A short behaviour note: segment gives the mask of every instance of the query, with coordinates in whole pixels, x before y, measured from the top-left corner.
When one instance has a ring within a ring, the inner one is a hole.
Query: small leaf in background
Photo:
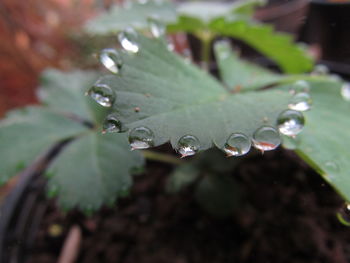
[[[190,185],[197,179],[199,175],[199,171],[197,167],[192,163],[191,162],[179,166],[171,173],[169,177],[167,182],[166,187],[167,192],[172,193],[176,193],[180,191]]]
[[[229,40],[228,42],[223,40],[215,42],[214,49],[217,63],[219,68],[220,76],[224,83],[225,83],[229,90],[236,92],[251,90],[267,86],[279,82],[287,76],[274,73],[264,68],[258,66],[254,64],[239,59],[238,54],[232,50]]]
[[[115,33],[125,29],[131,27],[138,29],[145,29],[149,28],[149,18],[155,18],[163,23],[170,22],[174,22],[176,19],[175,7],[173,6],[171,2],[165,1],[152,1],[152,0],[145,3],[131,2],[126,2],[125,7],[117,6],[112,7],[110,11],[102,14],[91,20],[87,23],[85,27],[85,31],[91,34],[99,35],[103,35]]]
[[[102,204],[106,203],[112,198],[126,191],[130,188],[132,181],[130,174],[131,169],[143,165],[143,158],[139,154],[130,151],[125,134],[107,134],[103,135],[91,133],[90,134],[80,138],[70,143],[59,156],[55,158],[50,166],[49,172],[55,175],[49,179],[49,189],[53,187],[58,189],[58,197],[59,203],[62,207],[70,209],[77,206],[83,210],[89,209],[93,211],[97,210]]]
[[[31,107],[9,112],[8,117],[0,123],[0,142],[2,146],[0,150],[0,155],[3,161],[0,166],[0,181],[4,182],[17,173],[19,168],[23,169],[29,165],[39,156],[46,153],[53,146],[67,139],[72,139],[54,159],[45,173],[48,174],[48,197],[58,196],[60,204],[65,210],[78,207],[87,213],[97,210],[103,203],[109,203],[130,187],[133,168],[140,168],[143,164],[143,156],[137,152],[130,152],[125,134],[112,134],[101,135],[100,123],[106,117],[107,112],[103,107],[99,106],[83,94],[93,85],[98,73],[91,71],[76,71],[69,73],[53,70],[48,70],[43,73],[41,87],[39,91],[39,98],[47,107]]]
[[[222,149],[231,134],[237,132],[245,134],[251,140],[255,131],[264,125],[275,126],[278,115],[287,108],[290,95],[287,91],[266,90],[259,92],[239,94],[233,94],[223,87],[209,75],[196,67],[187,63],[180,57],[168,51],[165,45],[160,41],[149,39],[139,34],[138,41],[141,50],[135,55],[122,53],[123,66],[120,76],[109,75],[101,78],[98,83],[110,86],[115,91],[117,98],[113,108],[118,113],[120,122],[131,131],[138,128],[146,128],[152,132],[152,145],[157,146],[170,141],[173,147],[178,150],[181,145],[179,140],[185,136],[194,136],[199,143],[199,150],[207,150],[215,145]]]
[[[236,208],[238,207],[240,194],[236,184],[233,178],[226,175],[208,174],[202,179],[198,185],[196,190],[195,197],[204,210],[216,216],[225,217],[233,214]]]
[[[254,8],[264,3],[260,1],[240,1],[234,4],[210,2],[197,2],[185,3],[179,6],[178,10],[179,14],[177,22],[168,25],[168,32],[175,32],[183,31],[195,34],[201,39],[203,35],[208,36],[212,39],[216,36],[223,36],[232,37],[246,43],[265,56],[273,60],[285,73],[303,73],[311,70],[313,66],[313,61],[303,48],[293,43],[293,39],[290,34],[274,32],[271,26],[254,21],[251,16]]]
[[[0,180],[3,183],[18,172],[18,168],[23,169],[29,165],[41,155],[48,151],[55,144],[66,139],[76,136],[86,131],[86,127],[72,120],[43,107],[30,107],[23,109],[9,112],[8,117],[0,122],[0,144],[1,142],[0,155],[1,160],[0,167]]]

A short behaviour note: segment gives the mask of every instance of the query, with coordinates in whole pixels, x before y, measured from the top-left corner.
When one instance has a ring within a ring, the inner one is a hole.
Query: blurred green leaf
[[[0,167],[0,182],[3,183],[16,174],[18,170],[26,167],[39,157],[40,155],[46,153],[55,144],[61,141],[81,134],[86,132],[86,128],[70,119],[60,115],[48,109],[41,107],[30,107],[19,110],[11,111],[5,119],[0,122],[0,156],[1,160]]]
[[[288,76],[274,73],[266,69],[240,59],[239,58],[237,53],[232,51],[229,41],[219,41],[215,44],[214,48],[216,59],[218,65],[221,78],[228,88],[228,89],[236,92],[243,91],[253,90],[260,87],[264,87],[278,82],[285,79]]]
[[[62,154],[55,158],[48,171],[53,174],[49,181],[48,189],[57,189],[57,192],[60,206],[66,209],[70,209],[77,206],[84,211],[88,210],[95,211],[103,204],[112,202],[116,197],[130,188],[132,181],[130,174],[130,169],[143,165],[143,159],[141,155],[135,152],[131,152],[125,134],[109,134],[103,135],[91,133],[74,141],[67,146]]]
[[[132,2],[126,2],[125,7],[117,6],[112,7],[110,11],[106,13],[103,13],[88,22],[85,27],[85,31],[91,34],[102,35],[110,34],[118,32],[127,28],[128,27],[133,27],[137,29],[144,29],[148,28],[148,18],[155,18],[163,23],[174,22],[176,19],[175,7],[173,6],[171,2],[165,1],[150,0],[144,3]]]
[[[225,175],[221,175],[209,174],[204,177],[200,182],[197,187],[195,195],[196,199],[203,208],[203,209],[212,214],[219,217],[225,217],[233,214],[239,203],[239,192],[236,184],[233,178],[229,176]]]
[[[166,188],[167,192],[172,193],[176,193],[180,191],[191,184],[192,183],[197,179],[199,175],[199,171],[195,165],[191,162],[190,163],[186,163],[175,168],[175,169],[170,175],[167,182]]]

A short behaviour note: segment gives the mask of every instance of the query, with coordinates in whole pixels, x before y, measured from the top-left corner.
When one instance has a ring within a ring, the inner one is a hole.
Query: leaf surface
[[[106,13],[101,14],[87,23],[85,27],[85,31],[91,34],[102,35],[114,33],[123,30],[128,27],[133,27],[139,29],[143,29],[148,28],[148,19],[154,17],[163,22],[174,22],[176,19],[175,7],[169,2],[165,1],[148,1],[145,3],[129,2],[123,7],[117,6],[112,7],[110,11]]]
[[[105,203],[113,203],[117,197],[119,195],[130,188],[132,181],[130,174],[131,169],[143,165],[143,158],[139,154],[130,151],[130,147],[124,134],[108,134],[104,135],[93,133],[80,138],[71,143],[65,148],[63,153],[56,158],[51,165],[49,171],[53,176],[49,181],[49,191],[56,191],[59,197],[59,204],[67,210],[76,206],[86,211],[95,210]]]
[[[53,145],[65,139],[70,138],[86,131],[85,127],[74,121],[42,107],[30,107],[19,110],[16,110],[9,113],[7,118],[0,123],[0,144],[1,142],[0,155],[1,160],[0,167],[0,179],[2,183],[30,164],[42,154],[49,150]]]
[[[335,187],[346,200],[350,202],[350,178],[349,174],[350,166],[350,142],[349,138],[350,120],[349,116],[350,103],[342,98],[340,94],[340,83],[313,83],[313,87],[311,93],[314,102],[312,110],[305,114],[306,121],[306,125],[303,131],[297,138],[295,144],[296,151],[301,157],[321,174],[325,180]]]
[[[104,76],[98,81],[108,85],[115,90],[117,97],[114,107],[122,123],[129,129],[145,126],[154,132],[154,146],[170,141],[175,149],[178,141],[182,136],[190,134],[198,138],[201,145],[201,151],[210,148],[215,144],[221,149],[232,132],[240,132],[246,134],[249,138],[261,125],[268,125],[275,126],[276,119],[279,113],[287,108],[287,102],[290,95],[285,91],[278,91],[268,90],[259,92],[242,94],[233,94],[226,90],[213,78],[196,67],[187,63],[180,57],[168,51],[166,47],[159,41],[149,39],[140,35],[138,41],[140,48],[139,53],[131,55],[125,53],[123,57],[124,62],[120,76]]]

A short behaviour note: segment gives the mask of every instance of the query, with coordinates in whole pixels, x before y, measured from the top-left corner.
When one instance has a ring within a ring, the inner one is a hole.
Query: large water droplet
[[[103,106],[106,107],[111,107],[113,104],[116,98],[115,92],[107,85],[105,84],[96,84],[92,87],[91,87],[87,94],[88,95],[98,103]]]
[[[120,32],[118,35],[118,39],[122,47],[128,52],[133,53],[137,53],[139,50],[139,44],[137,43],[137,39],[138,37],[136,31],[131,28],[129,28],[124,31]]]
[[[200,144],[199,140],[195,136],[189,135],[185,135],[179,139],[177,147],[177,151],[181,154],[181,157],[184,157],[194,155],[200,148]]]
[[[331,174],[339,172],[339,168],[338,164],[334,161],[327,161],[325,162],[326,172],[329,173],[333,173]]]
[[[120,55],[117,50],[109,48],[102,50],[99,55],[100,62],[111,72],[115,74],[117,74],[120,70],[122,66],[122,60]]]
[[[155,38],[160,38],[164,36],[166,32],[166,28],[164,24],[158,19],[154,17],[149,17],[148,20],[149,28],[152,34]]]
[[[305,111],[310,110],[310,109],[312,105],[312,100],[310,94],[305,92],[301,92],[296,94],[290,99],[288,106],[290,109],[298,111]]]
[[[292,94],[302,93],[300,92],[306,92],[306,93],[310,91],[310,86],[308,82],[304,80],[300,80],[296,81],[291,87],[290,92]]]
[[[278,116],[277,123],[278,128],[280,132],[281,133],[288,136],[295,136],[302,131],[305,122],[303,114],[301,112],[293,110],[285,110]]]
[[[329,68],[325,65],[321,64],[317,64],[319,65],[316,65],[311,73],[313,75],[325,75],[329,73]]]
[[[346,226],[350,226],[350,205],[349,203],[345,203],[339,210],[337,214],[337,217],[340,222],[341,223]]]
[[[244,155],[249,152],[249,151],[251,147],[251,142],[249,138],[245,135],[241,133],[235,133],[231,134],[226,143],[224,147],[224,150],[228,157],[229,156],[240,156]]]
[[[341,88],[341,94],[344,99],[344,100],[349,101],[350,101],[350,83],[348,82],[347,82],[343,84]]]
[[[111,114],[107,116],[103,123],[103,131],[101,132],[106,133],[121,132],[122,130],[122,124],[118,118],[115,114]]]
[[[145,127],[137,127],[130,131],[129,135],[129,139],[130,145],[132,149],[146,149],[152,146],[153,146],[154,135],[152,131],[149,128]]]
[[[280,144],[281,143],[281,139],[278,131],[274,128],[270,126],[263,126],[258,129],[257,129],[253,135],[253,143],[254,147],[262,151],[267,151],[276,149]]]

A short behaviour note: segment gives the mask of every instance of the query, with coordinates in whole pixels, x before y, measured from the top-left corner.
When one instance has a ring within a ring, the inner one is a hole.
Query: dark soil
[[[88,218],[77,212],[70,213],[64,217],[52,204],[48,210],[37,238],[36,244],[28,263],[45,263],[56,262],[66,233],[72,225],[78,224],[84,232],[78,262],[87,263],[105,262],[122,263],[216,263],[227,262],[282,263],[286,262],[299,263],[350,263],[350,229],[340,224],[335,215],[342,204],[342,200],[318,175],[290,152],[281,150],[245,159],[231,174],[236,180],[243,194],[240,206],[231,218],[219,219],[202,210],[194,199],[192,186],[173,196],[166,193],[164,185],[172,166],[156,163],[149,163],[146,174],[135,177],[135,184],[130,196],[120,201],[118,207],[114,209],[103,208],[98,214]],[[63,227],[63,235],[56,237],[50,236],[48,229],[55,223]]]

